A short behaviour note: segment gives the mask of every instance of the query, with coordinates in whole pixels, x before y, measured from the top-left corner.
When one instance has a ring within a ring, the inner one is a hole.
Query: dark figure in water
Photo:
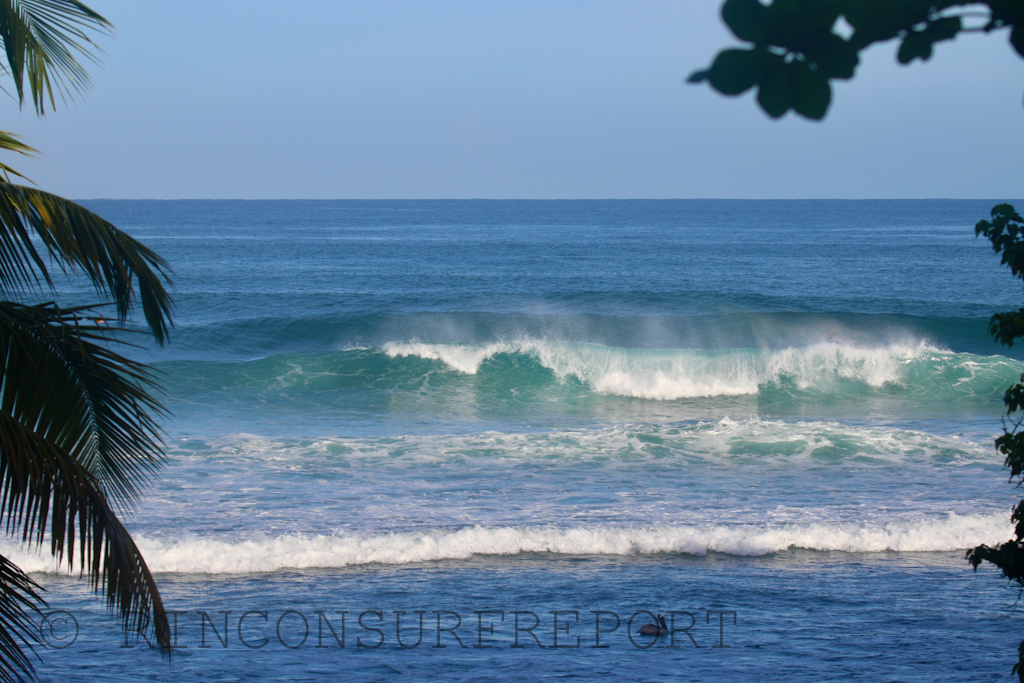
[[[639,634],[656,636],[669,634],[665,618],[663,614],[658,614],[657,619],[660,624],[660,626],[653,624],[648,624],[641,627],[638,631]]]

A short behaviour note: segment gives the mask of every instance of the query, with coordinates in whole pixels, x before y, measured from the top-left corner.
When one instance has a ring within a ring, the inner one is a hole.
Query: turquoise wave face
[[[1004,357],[947,352],[920,342],[867,347],[835,341],[788,349],[635,349],[539,340],[483,344],[390,343],[381,348],[355,349],[326,353],[290,353],[244,362],[179,361],[163,363],[174,410],[202,409],[206,413],[249,406],[247,415],[263,406],[301,415],[417,414],[478,419],[560,414],[631,419],[695,419],[732,414],[810,415],[833,408],[864,413],[898,414],[940,410],[999,413],[1004,390],[1024,372],[1024,362]]]

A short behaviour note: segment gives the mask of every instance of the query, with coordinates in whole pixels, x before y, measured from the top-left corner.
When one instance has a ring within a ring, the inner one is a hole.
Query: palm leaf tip
[[[19,136],[4,131],[0,131],[0,150],[12,151],[30,158],[36,158],[39,152],[20,140]],[[12,176],[28,180],[28,178],[11,167],[4,163],[0,163],[0,175],[2,175],[5,181],[9,182]]]
[[[41,643],[39,636],[40,625],[35,622],[46,602],[40,595],[44,590],[20,569],[6,558],[0,555],[0,681],[12,683],[23,680],[21,673],[30,678],[34,676],[34,669],[26,651],[34,653],[34,646]]]
[[[98,293],[113,299],[120,324],[124,324],[138,299],[148,328],[160,345],[166,343],[172,323],[173,302],[167,288],[172,286],[170,265],[164,259],[96,214],[73,202],[39,190],[9,183],[0,183],[0,226],[7,228],[0,231],[0,293],[13,297],[16,292],[44,286],[53,289],[53,280],[45,258],[35,244],[42,241],[46,255],[65,272],[82,272],[91,280]]]
[[[90,85],[89,75],[76,56],[95,62],[102,52],[90,37],[88,31],[108,33],[112,27],[107,20],[77,0],[9,0],[0,4],[0,39],[3,43],[8,70],[14,81],[19,102],[24,104],[26,85],[31,95],[33,106],[39,116],[45,114],[47,101],[51,110],[56,108],[57,98],[66,103],[76,93],[84,93]]]
[[[98,480],[76,458],[0,410],[0,513],[4,517],[8,533],[19,533],[29,544],[42,545],[48,533],[51,553],[60,565],[75,566],[90,577],[93,590],[105,592],[108,606],[119,613],[125,630],[141,635],[152,633],[157,646],[165,657],[170,657],[170,631],[166,612],[155,581],[136,545],[107,503]]]

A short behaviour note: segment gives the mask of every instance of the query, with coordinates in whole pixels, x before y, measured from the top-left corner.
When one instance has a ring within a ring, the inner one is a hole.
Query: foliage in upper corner
[[[57,97],[66,104],[74,92],[81,93],[88,89],[90,82],[88,73],[76,57],[76,53],[87,60],[95,62],[94,52],[101,52],[89,36],[88,29],[108,33],[111,27],[107,20],[78,0],[10,0],[0,3],[0,40],[3,44],[6,63],[4,70],[14,81],[19,104],[24,104],[26,79],[35,111],[40,115],[45,114],[47,101],[51,110],[56,108]]]
[[[851,79],[860,61],[860,51],[875,43],[899,39],[898,62],[908,64],[915,59],[926,61],[932,56],[935,43],[955,38],[960,32],[987,32],[1009,27],[1011,45],[1024,58],[1024,3],[1020,0],[949,1],[911,0],[775,0],[766,6],[758,0],[726,0],[721,11],[723,20],[739,40],[753,44],[743,48],[730,48],[719,52],[710,67],[692,73],[687,81],[694,83],[706,82],[725,95],[739,95],[757,86],[757,101],[768,115],[777,119],[792,110],[809,119],[820,120],[826,115],[832,98],[831,81]]]

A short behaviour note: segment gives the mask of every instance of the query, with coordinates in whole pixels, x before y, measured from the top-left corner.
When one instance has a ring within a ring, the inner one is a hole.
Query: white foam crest
[[[748,351],[718,352],[679,350],[632,350],[594,345],[537,344],[527,350],[562,380],[574,376],[598,393],[659,400],[734,395],[757,394],[759,384],[756,353]]]
[[[500,353],[508,353],[517,350],[515,346],[503,343],[498,343],[482,346],[450,344],[431,344],[415,342],[407,343],[389,343],[385,345],[384,351],[390,358],[412,356],[428,359],[441,361],[452,369],[462,373],[472,375],[477,373],[481,364],[487,359]]]
[[[874,388],[903,383],[907,365],[915,359],[928,355],[952,355],[921,343],[868,348],[833,342],[780,350],[739,349],[714,351],[683,349],[628,349],[590,344],[522,340],[514,343],[497,343],[485,345],[433,344],[416,342],[387,344],[384,349],[390,357],[413,356],[441,361],[453,370],[467,374],[476,374],[485,360],[500,353],[521,353],[533,356],[543,366],[553,371],[559,380],[575,377],[598,393],[645,399],[664,400],[757,394],[763,385],[776,384],[790,377],[799,389],[830,392],[839,380],[857,381]]]
[[[916,347],[892,346],[877,348],[863,348],[832,343],[823,343],[804,348],[772,352],[768,357],[766,365],[766,376],[777,382],[782,377],[793,377],[801,390],[813,389],[824,390],[831,388],[837,378],[859,381],[876,388],[889,384],[902,383],[905,365],[925,352],[936,352],[923,344]]]
[[[408,532],[377,535],[289,535],[232,542],[209,538],[169,540],[141,537],[135,538],[152,571],[197,574],[237,574],[271,572],[284,569],[333,568],[371,564],[398,564],[465,559],[479,555],[507,556],[528,553],[621,556],[678,553],[702,556],[711,551],[740,556],[760,556],[793,548],[854,553],[886,552],[946,552],[1005,542],[1013,535],[1008,512],[991,514],[949,515],[944,518],[882,524],[854,524],[671,526],[632,528],[601,526],[572,528],[544,527],[468,527],[453,531]],[[27,572],[56,572],[52,560],[11,547],[5,547],[2,553]]]

